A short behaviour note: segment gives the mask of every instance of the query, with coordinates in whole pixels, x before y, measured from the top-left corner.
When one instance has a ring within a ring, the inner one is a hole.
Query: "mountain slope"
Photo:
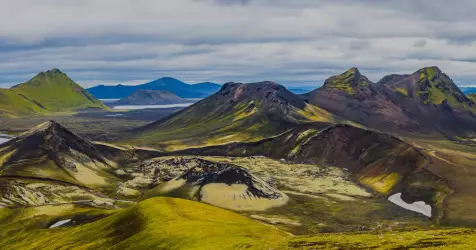
[[[419,124],[409,117],[403,109],[394,103],[382,89],[377,85],[369,81],[368,78],[360,74],[359,69],[352,68],[342,74],[331,77],[327,79],[322,87],[301,96],[311,103],[343,118],[371,127],[380,129],[392,127],[400,129],[419,129]]]
[[[171,92],[163,90],[153,91],[155,90],[138,90],[131,95],[124,98],[114,103],[114,105],[162,105],[169,104],[186,103],[190,103],[190,101],[179,97]]]
[[[446,104],[453,108],[460,108],[470,110],[474,112],[476,108],[476,103],[465,96],[463,92],[456,86],[452,80],[437,67],[428,67],[419,70],[412,74],[403,76],[387,81],[382,81],[382,84],[390,87],[391,89],[409,97],[417,100],[424,104],[428,104],[439,105]]]
[[[229,249],[324,249],[328,248],[337,249],[353,249],[357,247],[364,249],[425,249],[432,248],[473,249],[476,230],[462,228],[458,229],[388,232],[328,233],[313,235],[293,236],[275,228],[222,209],[191,201],[163,197],[146,200],[129,209],[117,212],[94,222],[74,227],[65,227],[53,229],[33,229],[25,227],[27,220],[21,220],[11,226],[16,226],[16,231],[8,237],[1,237],[0,242],[1,249],[60,249],[66,247],[73,249]]]
[[[272,82],[262,82],[249,84],[235,83],[226,83],[219,92],[169,117],[133,131],[126,140],[134,143],[159,146],[170,145],[176,148],[181,148],[192,145],[198,145],[221,144],[233,141],[257,140],[281,133],[298,124],[313,122],[334,122],[334,117],[325,111],[307,103],[297,96],[287,90],[282,86]]]
[[[0,89],[0,115],[10,117],[19,117],[29,115],[42,115],[60,112],[69,112],[78,110],[91,108],[102,109],[108,109],[104,104],[92,96],[85,90],[58,69],[54,69],[49,71],[40,73],[30,80],[24,83],[15,86],[9,89]]]
[[[111,99],[124,98],[132,94],[138,90],[163,90],[171,92],[182,98],[204,98],[214,93],[219,90],[221,86],[217,84],[208,82],[195,84],[188,84],[173,78],[166,77],[147,83],[133,86],[123,85],[109,86],[101,85],[90,88],[86,90],[97,98],[106,99]]]
[[[68,76],[57,69],[54,69],[49,71],[40,73],[29,81],[12,87],[11,90],[39,104],[46,109],[53,112],[70,111],[89,108],[105,108],[105,106],[98,100],[92,96],[84,89],[68,77]]]
[[[429,160],[410,144],[388,135],[347,125],[337,125],[324,129],[319,129],[309,124],[292,130],[276,137],[250,143],[237,143],[220,146],[190,149],[173,152],[178,155],[201,155],[242,157],[251,156],[263,156],[275,159],[282,159],[297,163],[314,164],[324,166],[333,166],[345,169],[353,173],[355,181],[385,196],[395,193],[401,192],[406,202],[424,201],[434,208],[432,216],[438,219],[443,216],[443,203],[446,197],[451,191],[446,181],[426,169]]]
[[[21,117],[29,115],[40,115],[47,114],[50,112],[44,108],[40,103],[36,103],[24,96],[13,91],[9,89],[0,89],[0,117]]]
[[[148,199],[129,209],[117,212],[109,217],[81,226],[60,228],[56,229],[29,230],[19,226],[20,233],[13,234],[16,237],[5,237],[0,240],[0,249],[55,249],[67,247],[73,249],[87,248],[94,249],[237,249],[241,248],[260,249],[277,249],[279,245],[289,238],[288,234],[273,227],[262,224],[229,211],[192,201],[162,197]]]
[[[463,94],[448,76],[435,67],[428,67],[409,75],[388,75],[377,83],[372,83],[357,70],[353,68],[342,74],[329,78],[322,87],[301,96],[306,100],[339,116],[377,130],[404,135],[418,134],[452,138],[471,136],[476,130],[475,103]]]
[[[46,122],[23,134],[5,143],[0,145],[0,176],[26,178],[34,178],[46,180],[54,180],[79,186],[91,188],[106,189],[114,185],[118,178],[113,175],[113,171],[117,168],[117,164],[103,156],[99,151],[95,145],[79,137],[55,122]]]

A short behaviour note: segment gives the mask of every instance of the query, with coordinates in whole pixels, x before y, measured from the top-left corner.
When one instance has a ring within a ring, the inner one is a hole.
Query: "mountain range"
[[[192,102],[183,98],[179,97],[171,92],[163,90],[138,90],[131,95],[112,103],[112,105],[161,105],[172,104],[187,103]]]
[[[325,109],[338,116],[372,128],[388,132],[411,133],[415,132],[425,134],[440,133],[448,137],[463,136],[469,136],[476,128],[476,109],[475,102],[469,98],[456,86],[452,80],[437,67],[430,67],[421,69],[410,75],[392,75],[386,76],[377,83],[371,82],[354,67],[340,75],[334,76],[326,80],[324,86],[301,96],[310,103]]]
[[[156,146],[170,143],[172,147],[178,148],[182,146],[216,144],[237,141],[257,140],[281,133],[298,124],[332,122],[336,119],[332,114],[318,107],[306,103],[303,99],[289,91],[283,86],[273,82],[261,82],[248,84],[238,83],[225,83],[218,92],[171,116],[130,132],[131,140],[135,142],[148,144],[152,142]]]
[[[473,99],[465,95],[446,74],[436,67],[427,67],[408,75],[389,75],[376,83],[372,82],[355,68],[350,69],[342,74],[328,78],[322,87],[301,95],[295,95],[282,86],[273,82],[262,82],[245,84],[239,83],[227,83],[215,94],[175,114],[141,128],[134,129],[125,140],[140,144],[178,149],[191,146],[224,144],[235,141],[252,141],[278,135],[297,125],[312,123],[319,124],[347,123],[356,126],[371,128],[383,132],[400,135],[418,134],[424,136],[440,136],[454,140],[465,138],[471,139],[476,129],[476,105]]]
[[[462,93],[468,94],[472,94],[476,93],[476,87],[460,87],[460,89],[464,92]]]
[[[174,78],[169,77],[165,77],[148,83],[133,86],[127,85],[121,85],[109,86],[101,85],[86,89],[88,92],[97,98],[102,99],[120,99],[129,96],[138,90],[163,90],[171,92],[180,97],[185,98],[204,98],[216,92],[221,86],[218,84],[207,82],[192,84],[187,84]]]
[[[469,229],[454,229],[441,232],[433,229],[449,226],[476,227],[474,182],[476,158],[474,147],[476,131],[476,95],[463,93],[446,74],[436,67],[425,67],[411,74],[386,76],[376,83],[371,81],[356,68],[328,78],[320,88],[298,95],[272,81],[249,83],[227,82],[214,93],[190,106],[152,123],[121,130],[116,140],[105,142],[90,141],[54,121],[45,122],[0,144],[0,248],[27,249],[55,247],[142,248],[187,248],[203,242],[209,248],[291,248],[329,246],[344,249],[375,247],[376,242],[396,248],[417,248],[426,246],[429,235],[437,235],[445,246],[458,237],[458,244],[463,244],[476,233]],[[90,118],[80,123],[84,130],[100,127],[105,135],[110,133],[110,126],[102,124],[107,108],[58,69],[38,74],[32,80],[1,92],[14,97],[2,99],[4,121],[16,116],[63,114],[93,108],[102,119]],[[177,101],[183,99],[166,90],[150,90],[138,89],[122,101],[149,103],[165,99]],[[374,234],[391,235],[391,239],[381,243]],[[342,241],[342,232],[359,243]],[[115,122],[121,127],[125,121],[119,118],[106,118]]]

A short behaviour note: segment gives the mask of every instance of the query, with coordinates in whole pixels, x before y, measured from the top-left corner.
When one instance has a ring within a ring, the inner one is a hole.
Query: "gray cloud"
[[[349,45],[349,48],[352,50],[361,50],[367,48],[368,48],[372,45],[371,44],[369,41],[363,40],[352,40]]]
[[[415,42],[413,46],[416,47],[425,47],[427,43],[426,40],[419,40],[415,41]]]
[[[471,11],[476,8],[476,1],[460,0],[457,4],[441,0],[362,1],[349,0],[337,1],[315,0],[181,0],[167,1],[145,0],[138,1],[124,0],[78,0],[70,1],[48,0],[0,0],[0,23],[9,25],[0,25],[0,86],[7,86],[27,80],[38,72],[57,67],[85,86],[103,83],[136,83],[166,76],[176,77],[189,82],[212,81],[216,82],[273,80],[290,86],[311,85],[319,86],[325,78],[354,66],[358,67],[374,81],[388,73],[408,73],[429,65],[438,65],[461,85],[474,83],[470,80],[476,76],[476,29],[476,18]]]

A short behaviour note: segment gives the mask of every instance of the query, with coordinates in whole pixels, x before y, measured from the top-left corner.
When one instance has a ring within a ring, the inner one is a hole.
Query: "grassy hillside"
[[[225,210],[196,202],[171,198],[154,198],[143,201],[134,207],[114,214],[108,217],[92,223],[70,228],[26,230],[11,237],[0,239],[0,249],[58,249],[66,247],[70,249],[237,249],[241,248],[254,249],[275,249],[290,236],[286,233]]]
[[[17,220],[9,226],[9,232],[0,239],[0,249],[60,249],[64,248],[73,249],[449,249],[473,249],[476,231],[469,229],[457,229],[401,232],[381,232],[377,231],[362,233],[331,233],[294,237],[271,226],[264,225],[256,221],[225,210],[196,202],[172,198],[161,197],[148,199],[131,208],[116,212],[105,218],[90,223],[72,227],[66,227],[51,229],[37,229],[41,225],[46,226],[39,219],[45,217],[26,217],[22,220]],[[69,218],[77,211],[61,207],[56,214],[62,214],[56,218]],[[94,216],[102,216],[112,212],[82,209],[84,212]],[[31,221],[39,223],[29,223]]]
[[[280,85],[270,82],[248,84],[234,83],[228,83],[217,93],[165,119],[161,120],[132,132],[127,140],[132,143],[146,145],[152,145],[170,150],[185,148],[191,146],[198,146],[223,144],[235,141],[255,141],[282,133],[298,124],[317,122],[334,122],[335,118],[329,112],[309,104]]]
[[[32,101],[16,92],[9,89],[0,89],[0,117],[9,117],[13,118],[17,117],[21,117],[29,115],[36,114],[40,115],[49,113],[50,112],[39,104]]]
[[[476,230],[470,229],[453,229],[451,230],[444,230],[400,232],[382,233],[359,233],[337,234],[324,234],[312,236],[295,237],[291,239],[287,245],[287,249],[462,249],[474,249],[476,246],[474,239],[476,236]]]
[[[50,71],[40,73],[30,80],[14,87],[11,90],[41,104],[46,109],[53,112],[67,111],[71,111],[88,108],[105,108],[105,106],[98,100],[91,95],[84,89],[72,80],[65,74],[57,69],[54,69]]]
[[[105,105],[87,92],[86,90],[72,80],[64,73],[57,69],[54,69],[49,71],[40,73],[30,80],[24,83],[15,86],[9,89],[0,89],[0,115],[8,117],[20,117],[30,115],[42,115],[60,112],[71,112],[83,109],[93,108],[100,109],[108,109]]]

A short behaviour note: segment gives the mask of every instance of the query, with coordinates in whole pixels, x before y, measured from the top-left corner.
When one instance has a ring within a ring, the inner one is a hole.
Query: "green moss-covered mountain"
[[[403,134],[416,133],[430,135],[442,135],[449,138],[464,137],[470,135],[476,131],[476,105],[474,101],[466,96],[454,83],[449,77],[436,67],[427,67],[419,70],[412,74],[406,75],[398,75],[394,74],[386,76],[377,83],[371,82],[355,68],[350,69],[342,74],[328,78],[323,86],[302,96],[305,100],[330,112],[335,115],[381,131]]]
[[[107,107],[101,102],[91,95],[83,88],[72,80],[64,73],[57,69],[53,69],[45,72],[40,73],[30,80],[15,86],[9,89],[0,89],[0,116],[13,117],[19,117],[29,115],[42,115],[61,112],[71,112],[83,109],[106,109]]]
[[[476,103],[465,95],[450,78],[437,67],[427,67],[421,69],[410,75],[403,75],[389,79],[383,79],[380,83],[385,85],[405,96],[418,100],[421,104],[443,105],[447,105],[455,109],[465,109],[476,113]]]
[[[300,96],[310,103],[320,107],[338,116],[372,128],[381,129],[401,129],[406,130],[417,129],[421,126],[410,117],[392,98],[387,92],[378,85],[370,81],[355,68],[352,68],[339,75],[333,76],[327,79],[322,87]]]
[[[222,144],[234,141],[255,141],[284,132],[297,124],[316,122],[334,122],[334,116],[322,109],[307,103],[298,96],[292,93],[282,86],[273,82],[245,83],[227,83],[215,94],[169,117],[133,131],[129,138],[129,142],[145,145],[164,146],[170,146],[174,149],[190,146],[211,145]]]
[[[333,76],[329,78],[325,81],[324,86],[327,88],[345,91],[347,93],[351,95],[356,93],[360,89],[364,89],[368,87],[372,82],[368,80],[368,78],[363,75],[361,75],[358,69],[354,67],[348,70],[342,74]]]

